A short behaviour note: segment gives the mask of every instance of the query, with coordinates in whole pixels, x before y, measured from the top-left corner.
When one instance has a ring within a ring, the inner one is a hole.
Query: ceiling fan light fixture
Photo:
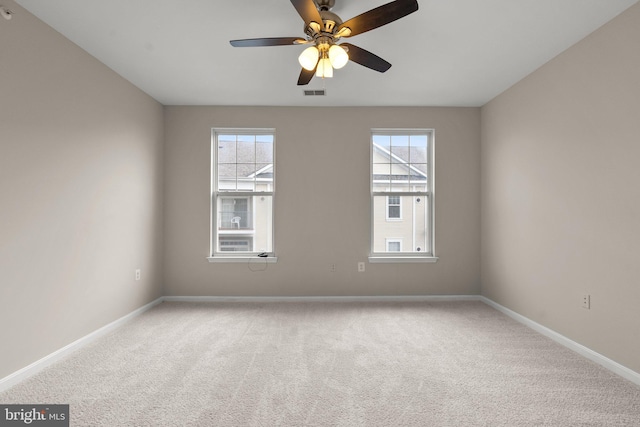
[[[311,71],[315,68],[317,63],[318,63],[319,53],[318,49],[314,46],[312,46],[307,48],[302,52],[298,58],[300,65],[305,69]]]
[[[333,69],[330,60],[326,57],[319,60],[316,71],[316,77],[327,78],[332,78],[333,76]]]
[[[333,68],[339,69],[345,66],[349,60],[349,57],[345,49],[338,45],[333,44],[329,49],[328,53],[329,59]]]
[[[351,29],[347,27],[343,27],[339,29],[334,35],[335,38],[348,37],[351,35]]]
[[[323,78],[333,77],[333,69],[343,68],[347,62],[352,61],[372,70],[382,73],[386,72],[392,65],[371,52],[349,43],[336,44],[342,37],[350,37],[370,31],[391,23],[418,10],[418,0],[394,0],[358,15],[344,22],[337,14],[330,12],[336,0],[289,0],[305,23],[303,30],[307,37],[273,37],[230,40],[230,44],[234,47],[255,47],[315,44],[302,52],[298,58],[300,64],[303,68],[300,73],[298,81],[299,86],[308,84],[314,75]]]

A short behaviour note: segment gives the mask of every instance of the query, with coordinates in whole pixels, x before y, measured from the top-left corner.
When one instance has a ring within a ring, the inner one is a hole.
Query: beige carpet
[[[0,394],[0,403],[70,403],[71,426],[492,426],[640,426],[640,388],[520,324],[480,302],[376,302],[172,303],[165,302],[37,375]]]

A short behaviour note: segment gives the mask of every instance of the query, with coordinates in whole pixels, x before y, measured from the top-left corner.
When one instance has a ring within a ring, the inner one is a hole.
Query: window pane
[[[375,164],[375,162],[372,166],[372,175],[373,183],[372,188],[374,192],[379,191],[389,191],[390,186],[391,172],[391,163],[383,163]]]
[[[374,135],[372,136],[373,144],[376,145],[381,148],[386,150],[388,152],[390,151],[391,143],[391,137],[388,135]]]
[[[255,191],[261,192],[268,191],[273,191],[273,164],[261,164],[256,164],[255,183]]]
[[[374,163],[373,168],[374,179],[382,179],[386,181],[390,181],[391,169],[391,163],[387,161],[388,162],[382,163],[383,162],[378,163]]]
[[[428,171],[426,163],[413,163],[411,164],[412,170],[412,176],[419,180],[426,180]]]
[[[273,144],[274,139],[274,135],[272,134],[259,134],[255,136],[255,139],[256,143],[262,143]]]
[[[236,190],[236,164],[218,164],[218,191],[232,191]]]
[[[256,135],[256,163],[273,163],[273,135]]]
[[[406,164],[409,162],[409,136],[405,135],[392,135],[391,138],[391,144],[392,162]]]
[[[411,163],[427,163],[427,135],[412,135],[410,138],[410,159]]]
[[[224,135],[226,136],[219,136],[218,140],[217,155],[216,159],[218,163],[236,163],[236,146],[235,137]]]
[[[409,136],[407,135],[391,135],[391,146],[394,147],[401,147],[399,146],[405,147],[409,146]]]
[[[422,163],[416,164],[412,163],[412,168],[411,172],[410,181],[411,187],[409,191],[427,191],[427,185],[428,181],[427,172],[427,164]]]
[[[389,252],[388,241],[403,241],[402,252],[407,253],[430,252],[428,233],[429,224],[427,196],[422,195],[418,196],[399,196],[401,207],[387,205],[387,196],[373,196],[373,253],[384,253]],[[403,214],[401,220],[393,221],[387,221],[396,213],[400,213],[400,209]]]
[[[403,164],[397,163],[392,165],[391,170],[391,182],[408,182],[410,171],[409,165],[405,163]]]
[[[247,163],[237,163],[238,187],[238,191],[255,191],[255,164],[253,163],[245,164]]]
[[[256,152],[255,135],[238,135],[237,150],[237,163],[255,163],[255,150]]]
[[[217,228],[218,240],[217,251],[248,252],[271,252],[273,248],[273,239],[272,196],[227,197],[221,196],[217,200],[217,215],[218,221]]]
[[[218,197],[218,226],[220,230],[247,230],[252,228],[252,213],[250,209],[250,198],[225,197]]]

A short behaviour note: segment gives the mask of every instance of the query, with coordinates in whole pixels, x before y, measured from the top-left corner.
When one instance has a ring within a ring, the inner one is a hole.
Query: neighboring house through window
[[[275,133],[273,129],[214,129],[212,137],[212,221],[211,258],[230,256],[247,255],[254,256],[259,253],[273,254],[273,205],[275,172],[274,163],[274,155]]]
[[[408,260],[435,261],[433,223],[434,189],[433,185],[434,131],[427,129],[414,130],[394,129],[374,129],[372,133],[371,146],[371,181],[372,213],[371,254],[370,258],[372,262],[384,260],[399,261]]]

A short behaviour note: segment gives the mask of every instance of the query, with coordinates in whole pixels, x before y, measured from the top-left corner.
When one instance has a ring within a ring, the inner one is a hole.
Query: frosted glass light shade
[[[329,49],[328,55],[332,66],[336,69],[339,69],[345,66],[349,59],[347,52],[341,46],[337,45],[332,45]]]
[[[316,77],[329,78],[333,77],[333,69],[330,62],[329,58],[323,58],[319,60],[316,71]]]
[[[301,66],[305,69],[310,71],[313,70],[318,62],[319,55],[319,51],[315,46],[311,46],[304,50],[300,55],[298,59]]]

